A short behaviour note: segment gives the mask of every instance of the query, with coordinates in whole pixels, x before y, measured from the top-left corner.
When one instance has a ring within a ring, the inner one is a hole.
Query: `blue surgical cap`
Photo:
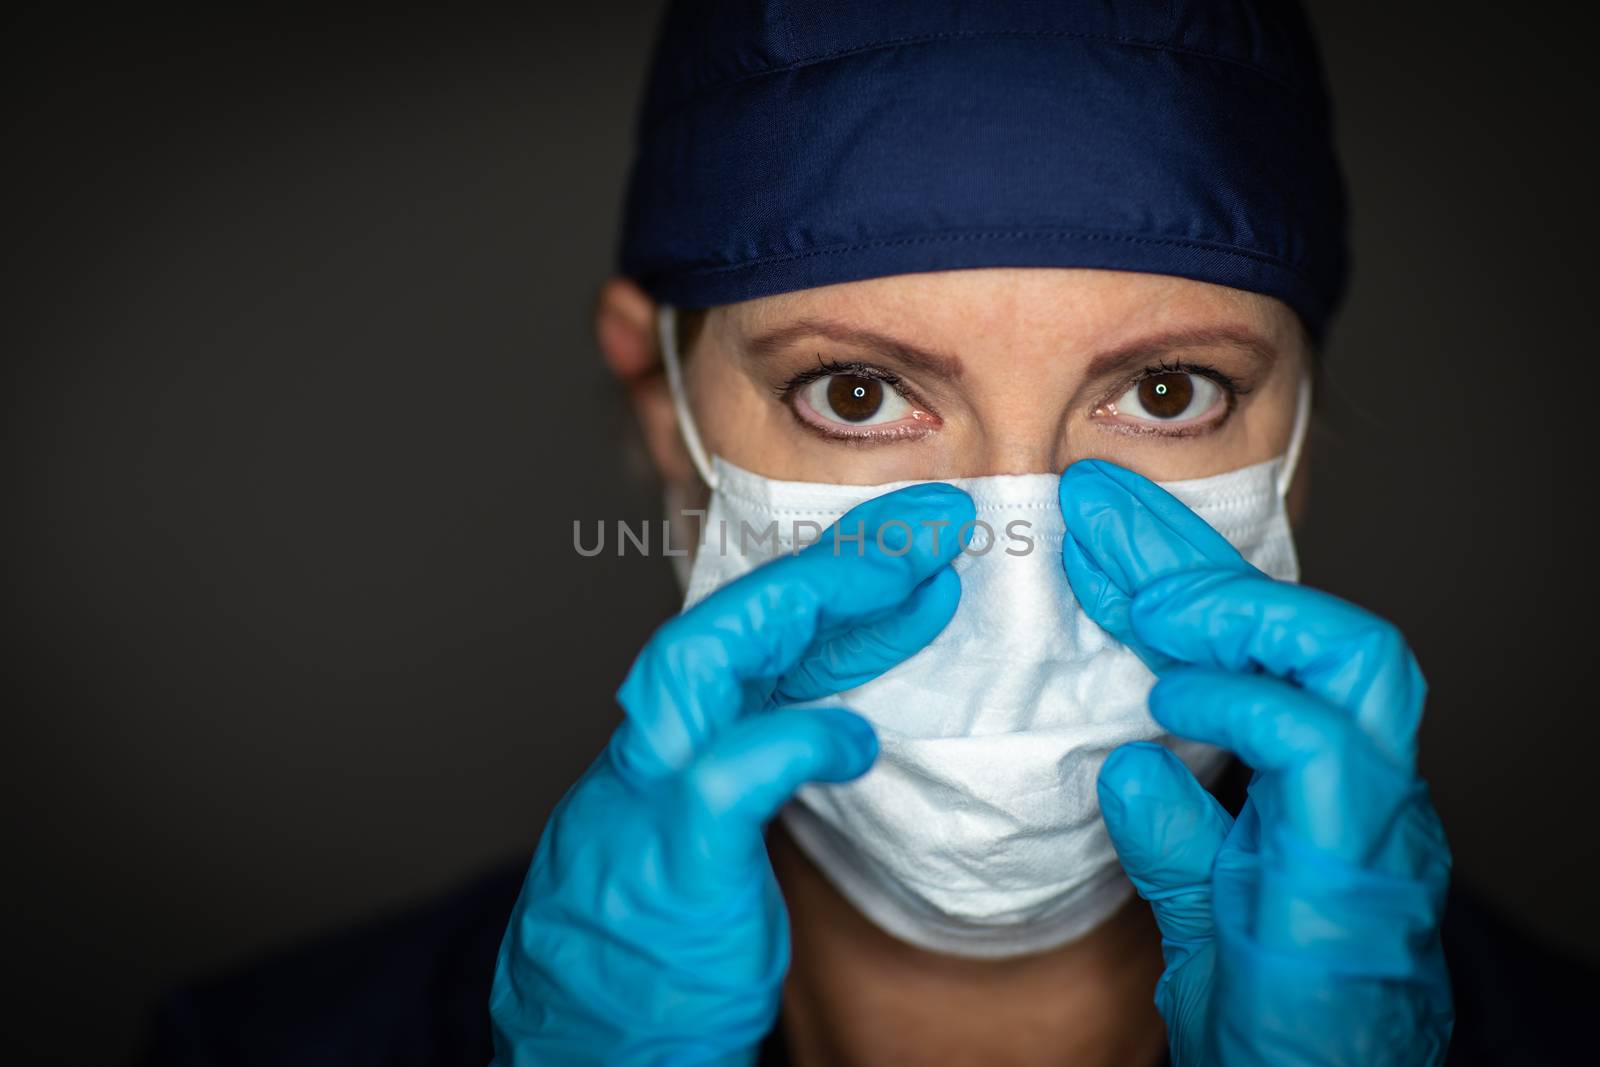
[[[1346,270],[1344,198],[1317,49],[1301,10],[1289,0],[683,0],[667,7],[639,112],[620,245],[620,269],[659,301],[692,309],[851,280],[923,271],[996,266],[1106,268],[1176,275],[1266,294],[1285,300],[1319,339],[1341,294]]]

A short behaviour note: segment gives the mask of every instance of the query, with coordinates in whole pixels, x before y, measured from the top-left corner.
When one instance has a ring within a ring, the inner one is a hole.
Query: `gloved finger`
[[[628,718],[614,740],[622,768],[649,777],[682,768],[702,745],[746,706],[762,706],[779,678],[796,667],[821,633],[835,633],[847,623],[869,619],[897,605],[962,551],[958,539],[940,530],[969,523],[976,513],[969,495],[943,483],[925,483],[888,493],[854,508],[839,520],[841,540],[826,536],[794,556],[779,558],[733,581],[660,628],[633,665],[617,696]]]
[[[1154,671],[1170,665],[1169,658],[1143,644],[1130,626],[1129,612],[1134,595],[1148,582],[1165,575],[1199,568],[1257,572],[1223,536],[1171,494],[1140,475],[1103,460],[1084,460],[1067,467],[1060,480],[1058,495],[1068,534],[1063,543],[1063,564],[1074,593],[1090,617],[1120,641],[1134,649]]]
[[[762,828],[804,783],[846,781],[865,773],[875,759],[878,749],[875,731],[861,716],[840,708],[779,708],[747,715],[724,730],[684,771],[681,779],[686,807],[684,833],[686,864],[713,879],[717,872],[735,872],[763,849]],[[694,871],[685,871],[685,877],[697,877]]]
[[[1091,616],[1160,671],[1178,662],[1261,669],[1293,679],[1351,713],[1388,754],[1407,766],[1414,760],[1414,739],[1426,691],[1420,671],[1397,630],[1369,613],[1323,593],[1267,578],[1244,560],[1223,537],[1169,493],[1139,475],[1101,460],[1076,463],[1063,475],[1060,493],[1069,534],[1063,555],[1070,582]],[[1210,587],[1220,592],[1207,603],[1201,591]]]
[[[1196,667],[1176,668],[1158,680],[1148,700],[1155,721],[1176,735],[1225,747],[1258,771],[1250,790],[1264,827],[1280,822],[1306,844],[1360,864],[1369,863],[1388,840],[1397,814],[1415,794],[1415,778],[1379,751],[1375,742],[1340,710],[1288,682],[1264,675]]]
[[[1134,597],[1130,618],[1141,641],[1181,662],[1238,671],[1260,670],[1292,681],[1352,715],[1359,726],[1399,765],[1410,767],[1414,764],[1415,738],[1426,689],[1420,670],[1399,630],[1376,616],[1327,593],[1253,574],[1213,570],[1173,574],[1150,583]]]
[[[1151,742],[1126,744],[1111,752],[1099,773],[1097,790],[1106,826],[1124,868],[1141,896],[1150,903],[1164,940],[1164,951],[1170,967],[1188,956],[1213,933],[1211,870],[1233,820],[1172,751]]]
[[[798,665],[778,682],[772,699],[779,703],[801,702],[835,694],[867,682],[922,649],[941,632],[956,610],[961,590],[960,579],[953,569],[943,568],[919,585],[905,601],[877,617],[818,641],[803,657]]]

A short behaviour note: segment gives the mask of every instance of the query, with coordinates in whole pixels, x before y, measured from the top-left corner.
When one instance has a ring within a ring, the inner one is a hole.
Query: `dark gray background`
[[[23,13],[7,26],[6,434],[8,570],[4,952],[13,977],[0,1056],[106,1063],[131,1046],[157,989],[341,924],[406,906],[532,846],[549,808],[614,726],[610,694],[651,627],[674,608],[675,588],[662,560],[578,560],[570,549],[572,519],[654,517],[659,503],[619,456],[623,415],[589,340],[589,302],[607,271],[653,4],[523,5],[515,14],[175,18]],[[1587,35],[1528,4],[1506,13],[1318,2],[1354,203],[1355,284],[1331,349],[1332,397],[1314,451],[1314,523],[1303,539],[1306,578],[1398,620],[1434,685],[1423,755],[1461,872],[1544,936],[1597,960],[1594,703],[1579,692],[1591,666],[1589,550],[1570,516],[1591,489],[1594,179],[1586,158],[1596,102]]]

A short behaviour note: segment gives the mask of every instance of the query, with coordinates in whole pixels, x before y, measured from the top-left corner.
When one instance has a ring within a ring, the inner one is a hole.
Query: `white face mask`
[[[1064,527],[1057,496],[1058,474],[947,479],[972,495],[979,521],[967,550],[952,564],[963,582],[959,608],[943,632],[925,649],[866,684],[813,704],[848,707],[872,721],[879,735],[880,757],[864,777],[841,785],[808,784],[781,814],[792,837],[855,907],[891,934],[927,950],[972,957],[1002,957],[1046,950],[1081,936],[1115,912],[1131,892],[1099,815],[1095,781],[1106,754],[1130,740],[1158,740],[1170,747],[1208,784],[1227,762],[1226,752],[1167,736],[1147,713],[1146,697],[1155,678],[1133,652],[1102,630],[1077,603],[1061,562]],[[685,401],[668,307],[660,319],[661,341],[683,435],[712,494],[688,584],[685,607],[770,558],[813,539],[852,506],[914,482],[864,486],[774,481],[705,455]],[[1253,564],[1276,579],[1297,580],[1299,571],[1283,502],[1308,420],[1309,388],[1302,388],[1289,450],[1284,457],[1212,477],[1160,484],[1217,529]],[[758,547],[741,530],[763,531],[775,522],[779,537]]]

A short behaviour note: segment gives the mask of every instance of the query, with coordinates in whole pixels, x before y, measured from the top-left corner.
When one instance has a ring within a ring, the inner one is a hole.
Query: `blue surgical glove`
[[[840,521],[842,530],[867,530],[860,542],[826,537],[796,555],[778,559],[729,584],[661,627],[638,657],[617,696],[626,716],[603,752],[557,806],[544,832],[500,948],[490,1005],[498,1065],[749,1064],[774,1021],[790,953],[787,914],[765,851],[762,827],[804,782],[840,782],[861,775],[877,756],[876,736],[865,720],[845,710],[785,707],[860,685],[924,647],[955,612],[961,584],[949,564],[961,547],[942,527],[958,528],[975,517],[970,497],[948,485],[924,484],[888,494],[857,507]]]
[[[1413,656],[1395,627],[1330,595],[1267,577],[1245,561],[1220,534],[1165,491],[1137,475],[1104,461],[1083,461],[1064,472],[1059,493],[1068,531],[1063,560],[1074,591],[1096,622],[1137,651],[1160,677],[1148,700],[1153,717],[1172,734],[1228,748],[1255,770],[1241,815],[1234,821],[1169,750],[1154,744],[1130,744],[1111,753],[1098,778],[1100,804],[1120,860],[1160,926],[1166,966],[1155,993],[1177,1067],[1196,1065],[1423,1065],[1443,1062],[1454,1014],[1438,929],[1451,865],[1447,842],[1415,767],[1415,737],[1426,688]]]

